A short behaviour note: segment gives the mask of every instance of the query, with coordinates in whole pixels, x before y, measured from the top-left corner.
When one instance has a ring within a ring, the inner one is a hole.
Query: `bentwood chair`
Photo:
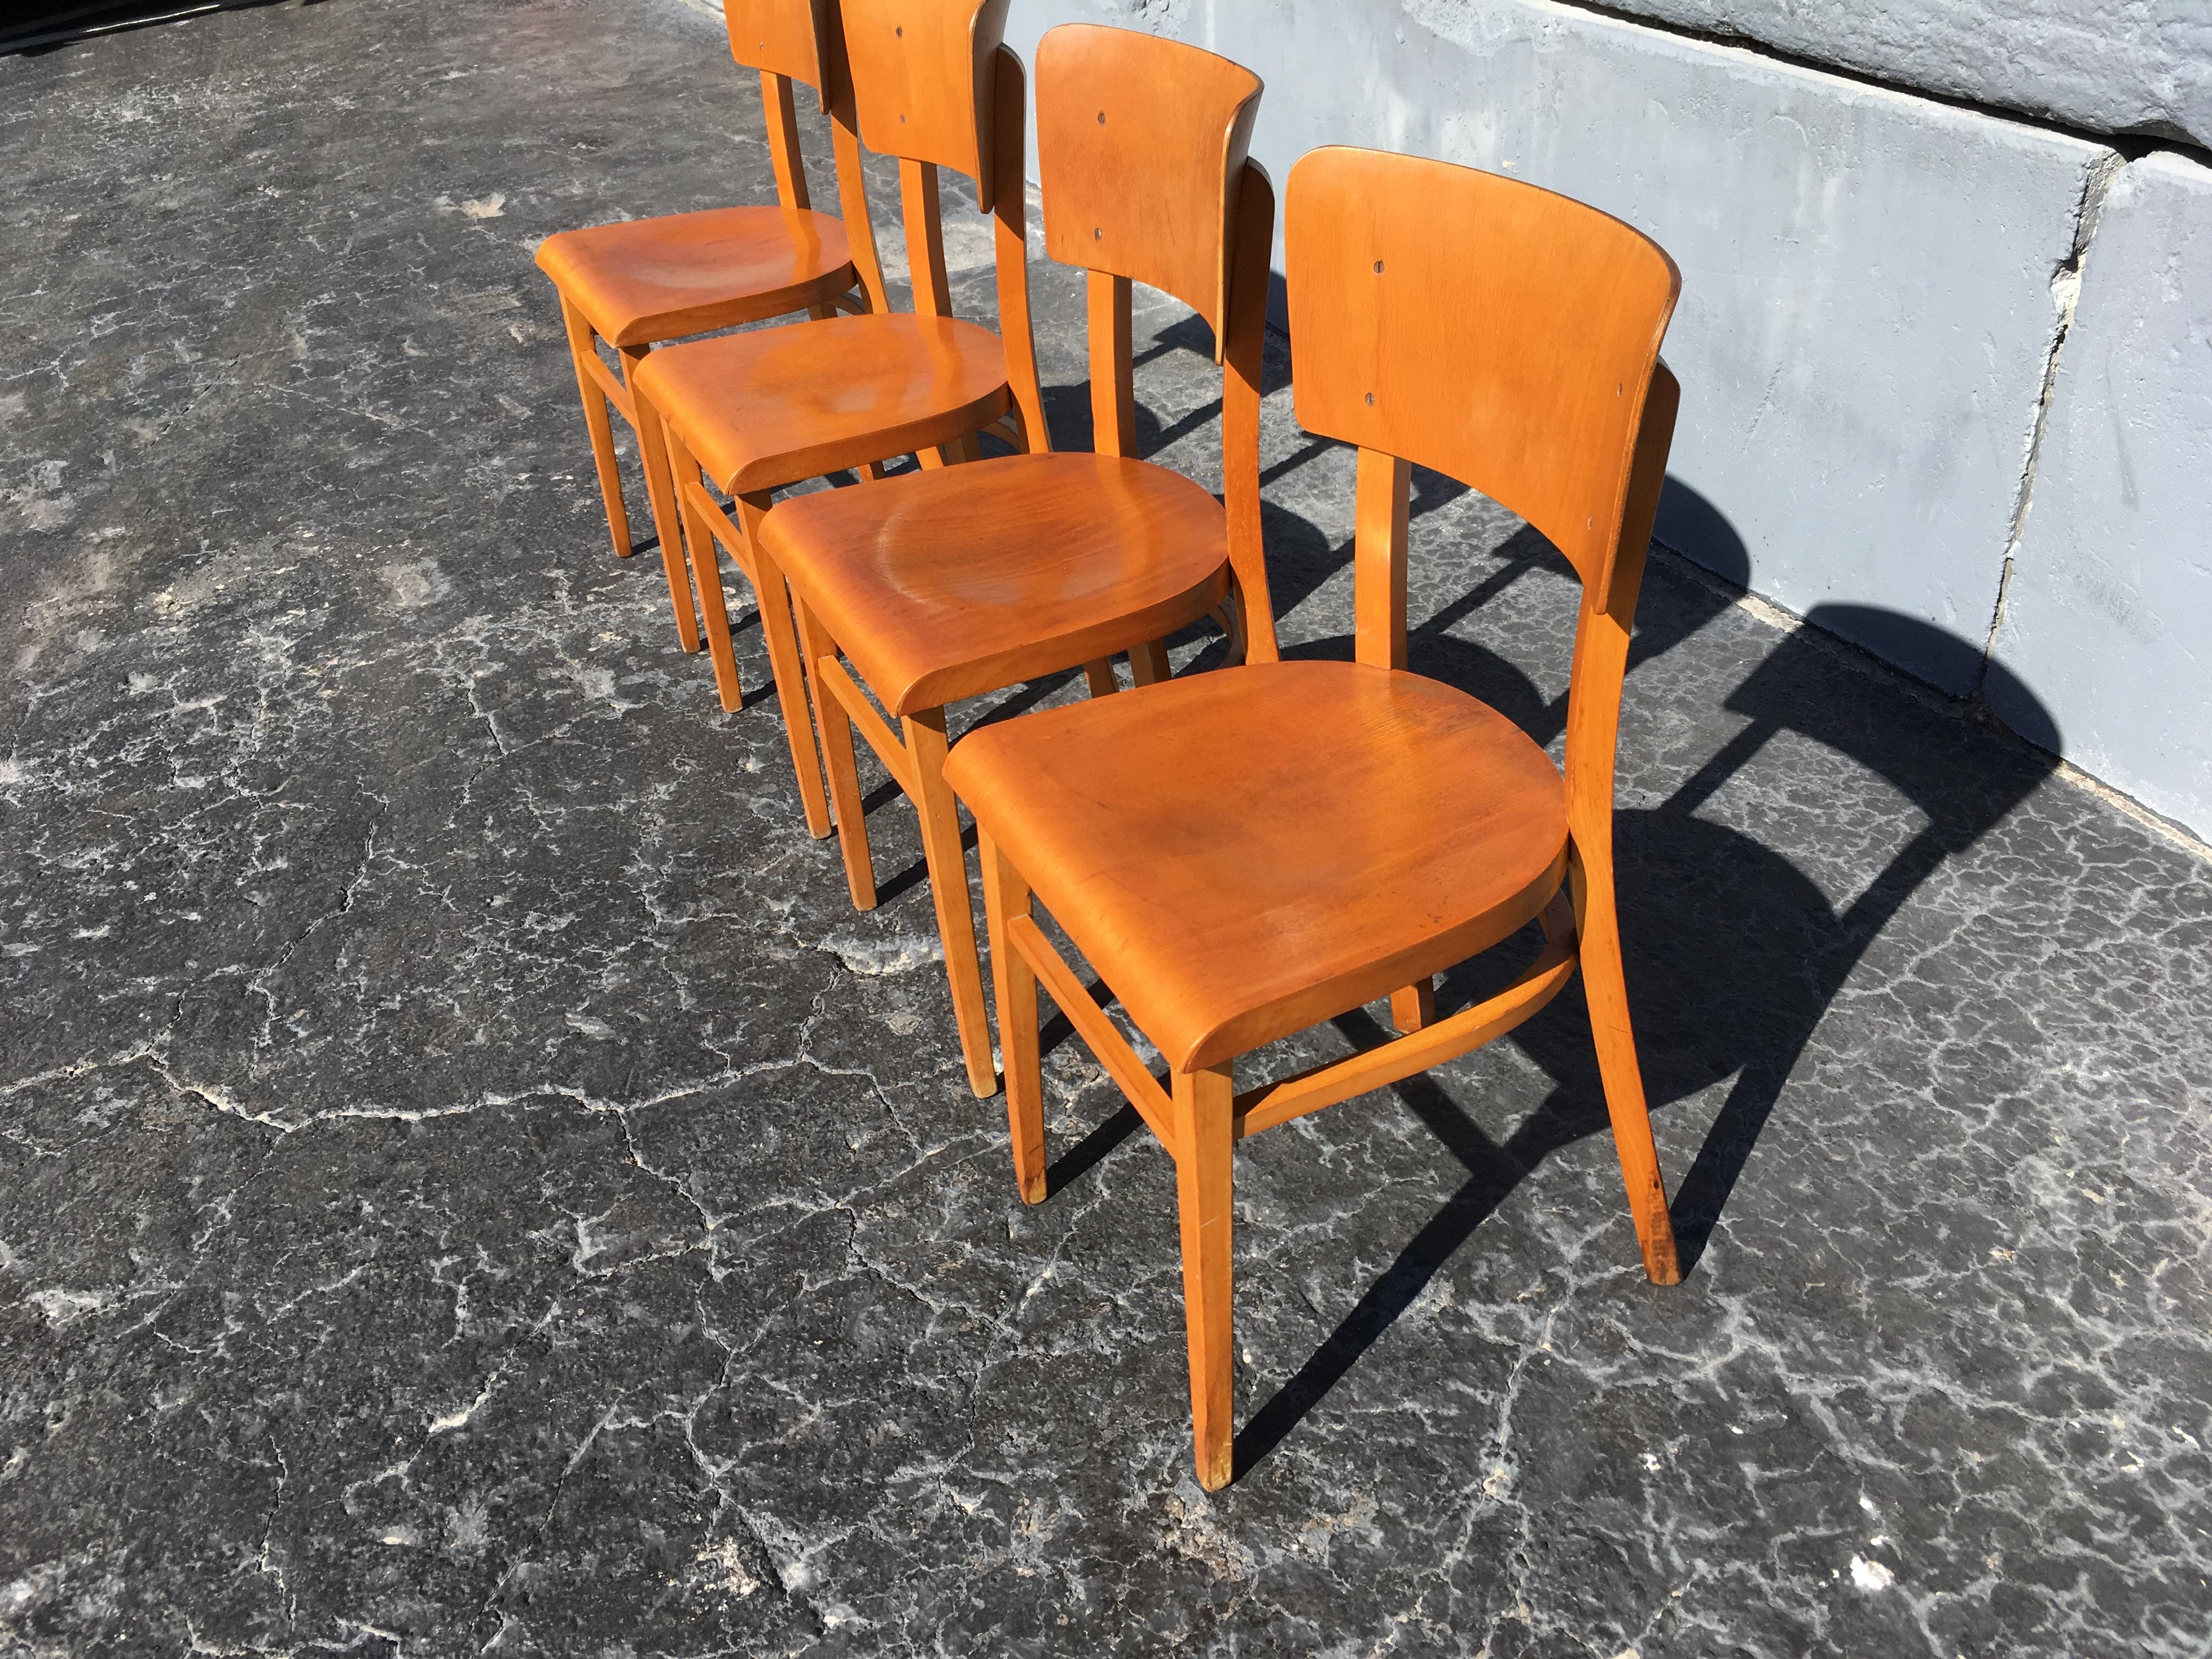
[[[1046,1191],[1036,989],[1039,980],[1176,1161],[1197,1474],[1208,1489],[1231,1478],[1231,1159],[1238,1139],[1431,1067],[1504,1033],[1536,1012],[1581,968],[1613,1128],[1647,1274],[1662,1285],[1680,1273],[1631,1030],[1616,922],[1611,835],[1616,732],[1631,624],[1679,396],[1656,353],[1680,289],[1674,263],[1650,240],[1601,213],[1523,183],[1426,160],[1332,148],[1302,158],[1287,182],[1286,252],[1297,418],[1306,429],[1357,447],[1354,663],[1305,659],[1237,667],[1009,720],[971,733],[951,753],[945,776],[978,822],[1017,1182],[1030,1202]],[[1564,774],[1529,738],[1486,704],[1404,668],[1408,471],[1414,462],[1457,478],[1520,513],[1565,556],[1583,585],[1571,675]],[[1401,1036],[1357,1054],[1239,1092],[1237,1056],[1388,994]],[[1548,945],[1510,989],[1439,1019],[1427,1000],[1432,975],[1538,920]],[[1042,902],[1169,1064],[1163,1089],[1032,916]]]
[[[1212,53],[1133,31],[1069,24],[1046,33],[1036,54],[1038,163],[1048,256],[1088,270],[1096,453],[1019,454],[787,500],[765,515],[760,545],[792,585],[849,887],[859,908],[872,908],[877,895],[852,742],[855,723],[917,808],[964,1060],[978,1096],[998,1089],[957,805],[944,778],[947,704],[1088,664],[1097,691],[1114,688],[1111,653],[1127,650],[1140,685],[1165,677],[1163,638],[1237,595],[1250,659],[1273,661],[1276,647],[1260,546],[1257,452],[1261,367],[1273,214],[1272,186],[1244,150],[1261,85],[1249,71]],[[1213,326],[1223,375],[1227,507],[1182,474],[1133,459],[1131,279],[1182,297]],[[862,682],[902,729],[903,737],[880,717]]]
[[[684,649],[701,648],[660,424],[634,397],[636,368],[658,343],[804,311],[818,319],[838,310],[884,311],[884,291],[842,73],[835,0],[726,0],[732,54],[740,66],[758,69],[779,205],[733,207],[629,221],[556,234],[540,244],[536,260],[557,288],[614,550],[625,559],[634,552],[607,410],[616,410],[635,429],[653,522]],[[838,191],[846,220],[812,210],[794,110],[793,82],[817,87],[831,119]],[[618,380],[599,353],[602,339],[616,350],[623,372]]]
[[[882,461],[912,452],[925,468],[973,455],[975,434],[995,426],[1017,450],[1048,449],[1035,362],[1025,261],[1025,82],[1021,60],[1000,43],[1008,0],[843,0],[844,39],[860,139],[871,150],[898,156],[915,313],[836,317],[677,346],[654,354],[638,371],[639,394],[665,422],[678,497],[724,708],[741,706],[717,549],[726,545],[754,590],[808,829],[819,838],[830,828],[786,583],[757,537],[773,489],[849,468],[874,478]],[[937,172],[943,166],[976,179],[979,204],[993,216],[1001,334],[952,316],[940,226]],[[736,504],[734,520],[705,487],[702,476]]]

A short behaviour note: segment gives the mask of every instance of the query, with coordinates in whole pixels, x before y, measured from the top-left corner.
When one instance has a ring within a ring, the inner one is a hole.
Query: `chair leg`
[[[1030,915],[1031,897],[1026,882],[988,836],[979,835],[996,1012],[1008,1113],[1012,1151],[1018,1188],[1025,1203],[1036,1204],[1046,1197],[1047,1165],[1042,1095],[1038,987],[1035,971],[1007,937],[1011,918]]]
[[[1401,1035],[1419,1031],[1435,1020],[1434,981],[1432,978],[1425,978],[1417,983],[1392,994],[1390,1006],[1393,1027]]]
[[[955,1014],[971,1087],[978,1097],[987,1098],[998,1090],[998,1078],[994,1064],[956,798],[942,774],[948,747],[945,713],[940,708],[906,716],[902,723],[917,789],[915,799]]]
[[[806,682],[793,616],[793,599],[782,573],[762,544],[757,530],[770,504],[767,492],[755,492],[738,497],[738,516],[778,699],[807,830],[815,839],[827,838],[831,830],[828,802],[807,701]]]
[[[1177,1150],[1177,1182],[1196,1469],[1200,1486],[1212,1492],[1228,1485],[1233,1473],[1233,1375],[1231,1219],[1234,1081],[1232,1061],[1198,1073],[1172,1074],[1173,1100],[1182,1146]]]
[[[689,548],[690,568],[697,584],[703,633],[714,672],[720,699],[725,712],[735,712],[743,707],[743,691],[735,665],[726,598],[720,577],[717,515],[709,513],[701,497],[700,473],[695,459],[673,428],[664,426]]]
[[[634,370],[652,349],[643,345],[621,349],[624,375],[635,411],[635,423],[652,514],[680,641],[686,653],[697,653],[702,646],[687,568],[665,426],[656,410],[636,386]]]
[[[852,725],[842,703],[823,687],[819,663],[825,659],[834,663],[839,653],[835,641],[802,599],[795,597],[801,651],[817,731],[824,757],[834,818],[853,903],[861,912],[873,909],[878,902],[870,842],[858,780]]]
[[[1248,643],[1242,592],[1232,585],[1231,593],[1212,614],[1223,629],[1226,638],[1226,653],[1224,666],[1238,665],[1246,661]]]
[[[607,400],[586,366],[586,358],[596,355],[595,337],[589,323],[564,295],[562,301],[564,322],[581,398],[593,457],[615,552],[620,557],[629,558],[634,550],[622,495]]]
[[[1120,689],[1112,660],[1109,658],[1086,663],[1083,667],[1089,695],[1094,698],[1111,695]]]
[[[1681,1279],[1677,1249],[1637,1057],[1628,1006],[1609,866],[1586,860],[1581,862],[1579,962],[1596,1053],[1619,1158],[1648,1277],[1656,1285],[1673,1285]]]
[[[1128,653],[1134,685],[1144,686],[1159,683],[1171,677],[1171,666],[1164,642],[1148,640],[1132,648]]]

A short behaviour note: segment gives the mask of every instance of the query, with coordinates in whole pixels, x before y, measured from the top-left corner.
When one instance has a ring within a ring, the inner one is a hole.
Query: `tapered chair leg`
[[[904,717],[903,732],[914,769],[915,795],[956,1018],[971,1086],[979,1097],[988,1097],[997,1091],[998,1081],[992,1053],[956,799],[942,772],[948,746],[945,712],[940,708]]]
[[[995,1005],[1016,1181],[1023,1199],[1030,1204],[1040,1203],[1047,1196],[1047,1168],[1041,1075],[1038,985],[1034,969],[1008,937],[1011,919],[1030,915],[1031,896],[1024,879],[988,836],[979,836]]]
[[[1233,1062],[1205,1070],[1171,1076],[1176,1125],[1182,1144],[1176,1149],[1180,1224],[1196,1468],[1199,1482],[1208,1491],[1226,1486],[1233,1474],[1232,1227]]]
[[[1648,1277],[1656,1285],[1672,1285],[1681,1279],[1677,1249],[1633,1040],[1609,868],[1590,860],[1580,866],[1579,962],[1601,1075],[1619,1158]]]
[[[726,712],[735,712],[743,706],[743,693],[735,665],[726,598],[720,574],[716,514],[709,514],[702,500],[696,461],[673,428],[663,426],[681,511],[692,574],[696,582],[705,641],[714,667],[720,702]]]
[[[1164,641],[1148,641],[1131,648],[1128,653],[1133,684],[1140,687],[1158,683],[1170,678],[1172,671]]]
[[[1242,592],[1233,587],[1231,593],[1212,615],[1223,629],[1226,638],[1226,653],[1223,666],[1239,665],[1246,661],[1248,641]]]
[[[808,832],[817,839],[827,838],[831,830],[828,801],[808,706],[806,684],[792,610],[793,600],[782,572],[762,546],[758,532],[770,501],[766,491],[738,497],[738,517]]]
[[[635,369],[651,349],[647,345],[621,349],[626,385],[629,387],[640,450],[651,509],[680,641],[686,653],[697,653],[702,646],[687,568],[665,430],[658,412],[636,388]]]
[[[801,599],[796,605],[801,651],[824,760],[835,824],[853,902],[861,912],[873,909],[878,901],[871,848],[859,784],[852,725],[843,704],[823,684],[821,661],[836,662],[839,653],[836,642]]]
[[[634,552],[629,527],[622,497],[618,468],[613,445],[609,407],[605,394],[586,366],[586,358],[597,356],[594,336],[587,319],[564,295],[562,301],[563,319],[581,398],[593,458],[615,552],[620,557],[628,558]]]
[[[1435,1018],[1434,981],[1432,978],[1425,978],[1414,985],[1407,987],[1392,994],[1390,1005],[1393,1026],[1401,1035],[1415,1032],[1433,1023]]]

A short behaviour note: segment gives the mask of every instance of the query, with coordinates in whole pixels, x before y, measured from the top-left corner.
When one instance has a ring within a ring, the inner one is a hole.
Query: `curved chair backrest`
[[[1267,281],[1273,246],[1274,194],[1267,173],[1246,153],[1263,84],[1250,70],[1214,53],[1133,30],[1070,23],[1050,29],[1040,41],[1036,58],[1038,161],[1047,256],[1088,272],[1094,448],[1101,453],[1131,456],[1135,449],[1130,282],[1138,281],[1188,303],[1213,330],[1216,361],[1224,363],[1224,493],[1230,516],[1230,553],[1243,596],[1250,660],[1273,660],[1276,646],[1259,539],[1258,423]]]
[[[1216,332],[1217,358],[1229,308],[1233,227],[1251,129],[1262,88],[1260,78],[1239,64],[1200,49],[1127,29],[1070,23],[1052,29],[1040,41],[1036,64],[1039,179],[1044,198],[1044,251],[1056,262],[1145,283],[1189,304]]]
[[[1363,663],[1404,667],[1407,486],[1411,463],[1448,474],[1522,514],[1570,560],[1585,589],[1570,685],[1565,769],[1571,830],[1583,846],[1609,836],[1614,744],[1630,628],[1680,396],[1657,352],[1680,291],[1680,271],[1661,247],[1628,225],[1562,195],[1474,169],[1382,152],[1340,148],[1310,151],[1291,171],[1285,241],[1297,419],[1306,429],[1359,447],[1355,550],[1356,653]]]
[[[824,89],[823,40],[836,24],[832,0],[723,0],[732,55],[738,65]]]
[[[1604,599],[1622,530],[1632,460],[1659,346],[1680,286],[1674,261],[1650,239],[1596,210],[1526,183],[1445,163],[1352,149],[1323,149],[1304,156],[1291,173],[1285,230],[1297,418],[1305,428],[1444,472],[1510,507],[1547,535]]]
[[[979,207],[988,212],[995,197],[995,82],[1008,0],[843,0],[844,37],[863,143],[871,149],[909,162],[950,168],[976,179]]]

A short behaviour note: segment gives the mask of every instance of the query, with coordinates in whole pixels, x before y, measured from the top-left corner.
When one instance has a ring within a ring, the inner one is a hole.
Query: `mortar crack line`
[[[2087,166],[2075,211],[2075,234],[2069,254],[2053,270],[2051,285],[2056,312],[2033,420],[2018,486],[1995,600],[1979,666],[1970,697],[1982,691],[2005,617],[2008,590],[2030,512],[2063,351],[2072,328],[2078,306],[2086,259],[2100,220],[2105,199],[2124,162],[2118,155],[2106,155]]]

